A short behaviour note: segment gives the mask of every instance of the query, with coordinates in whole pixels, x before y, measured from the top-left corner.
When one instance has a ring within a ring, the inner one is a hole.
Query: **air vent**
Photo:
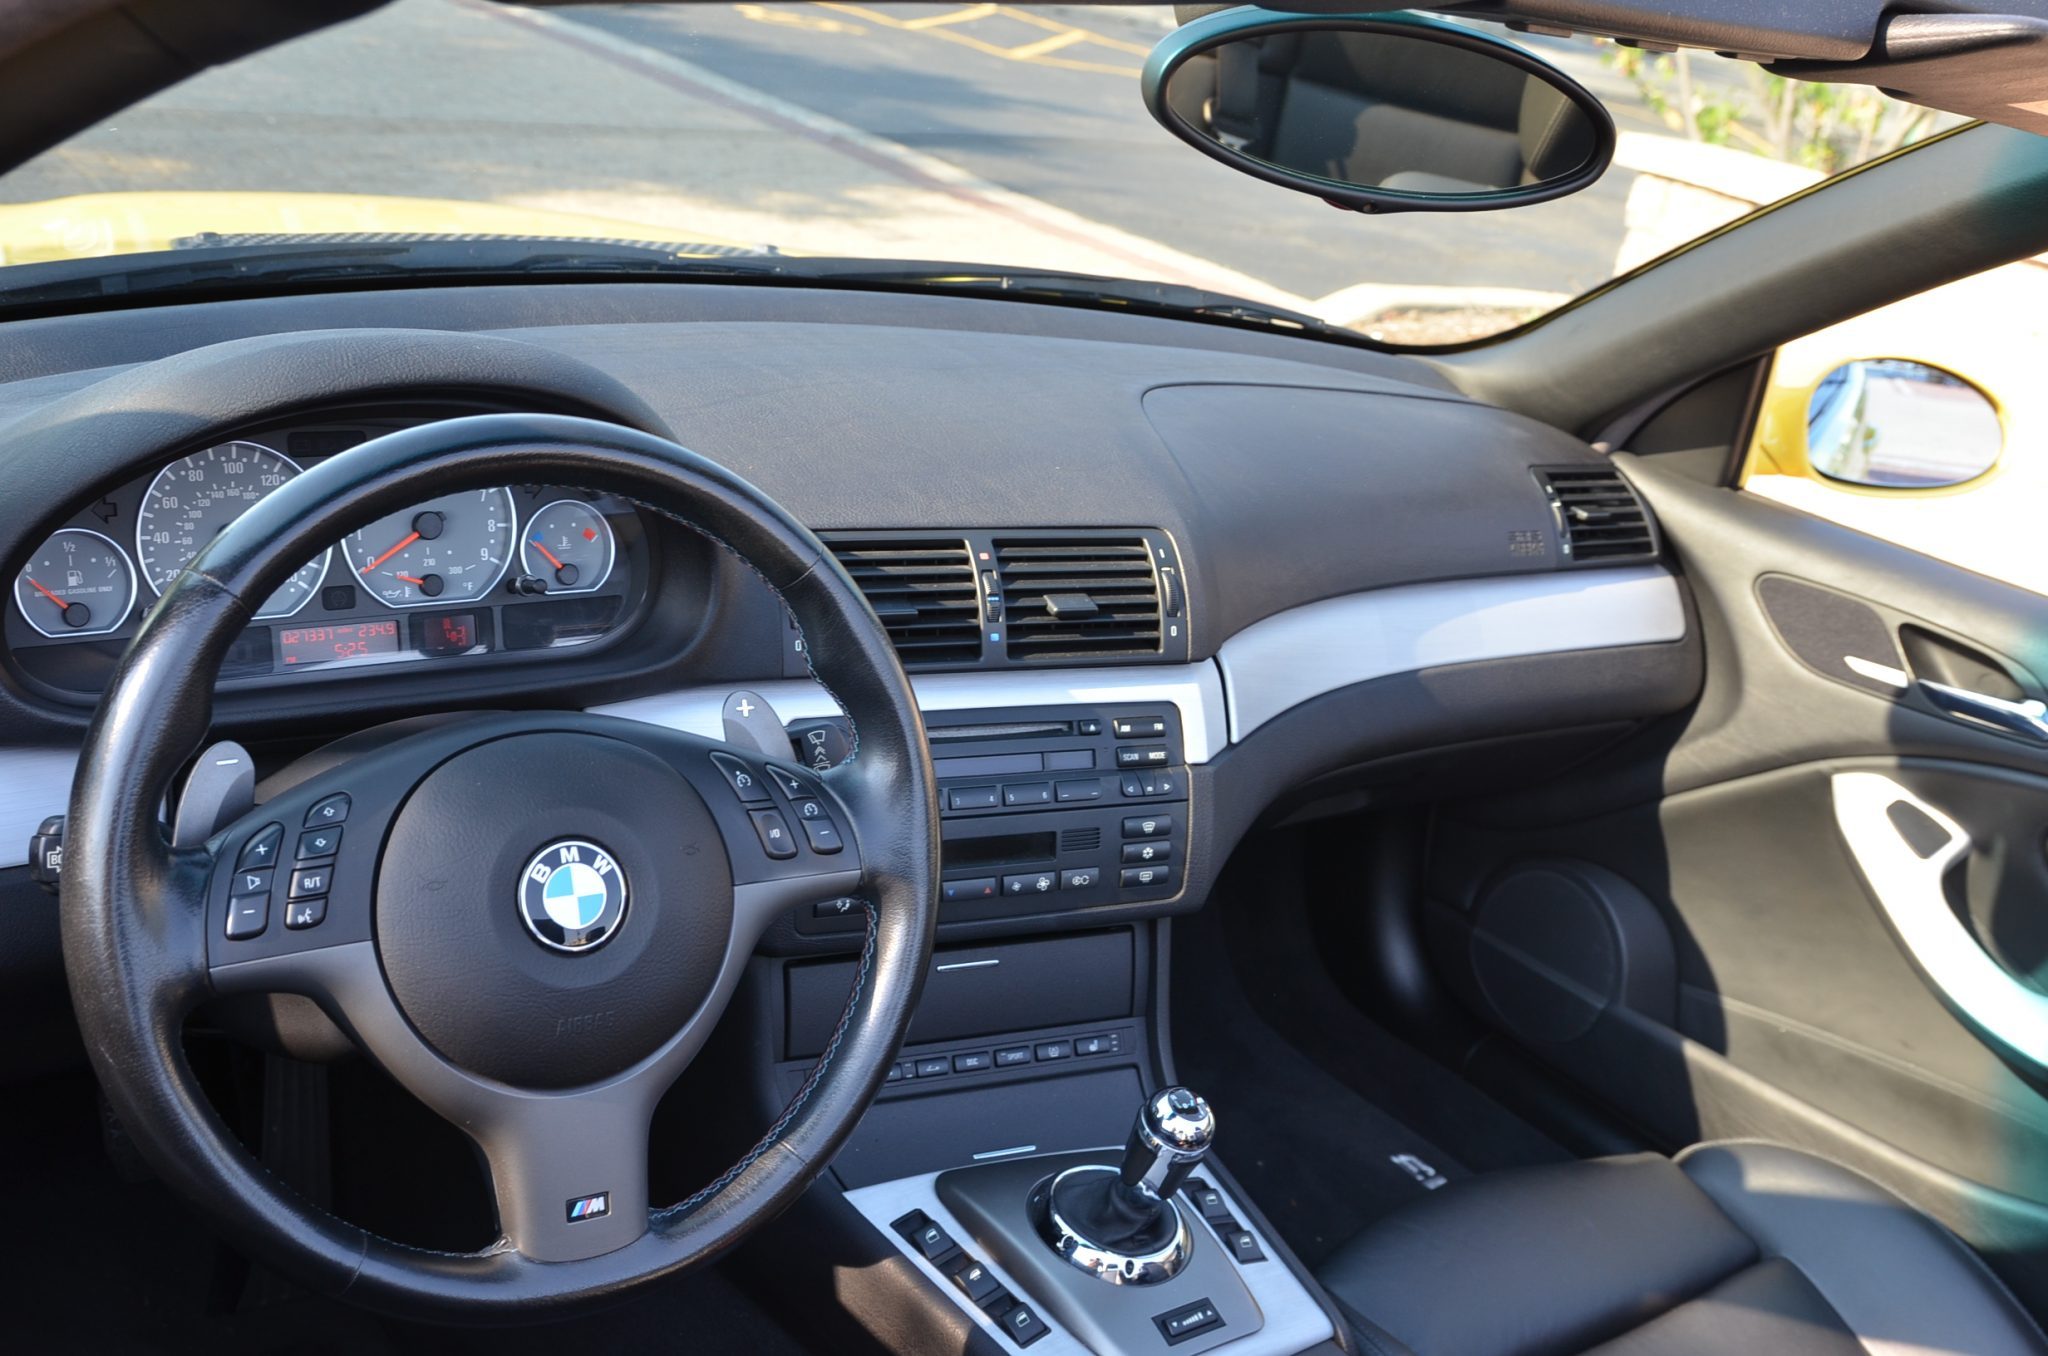
[[[959,538],[827,539],[827,544],[860,589],[884,625],[905,665],[974,664],[981,659],[980,618],[975,571],[966,541]]]
[[[1567,563],[1588,564],[1654,559],[1658,554],[1657,538],[1646,510],[1619,473],[1608,467],[1537,468],[1536,472],[1557,516],[1562,550]]]
[[[1155,654],[1161,650],[1162,620],[1160,594],[1150,546],[1140,537],[1044,537],[995,540],[994,545],[1006,609],[1007,655],[1013,660],[1060,659],[1082,660]]]

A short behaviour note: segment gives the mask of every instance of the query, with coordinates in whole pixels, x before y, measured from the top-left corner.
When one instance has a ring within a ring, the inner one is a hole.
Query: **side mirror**
[[[1567,195],[1590,186],[1606,171],[1615,150],[1615,128],[1606,110],[1587,89],[1512,43],[1445,21],[1405,14],[1366,16],[1288,15],[1248,6],[1203,16],[1170,34],[1151,53],[1141,79],[1148,109],[1165,127],[1200,151],[1244,173],[1360,211],[1463,211],[1511,208]]]
[[[1805,463],[1820,477],[1858,487],[1888,490],[1925,490],[1952,487],[1978,479],[1996,466],[2005,443],[2004,423],[1996,401],[1976,385],[1947,370],[1911,359],[1879,358],[1850,361],[1832,368],[1805,394],[1804,427]]]

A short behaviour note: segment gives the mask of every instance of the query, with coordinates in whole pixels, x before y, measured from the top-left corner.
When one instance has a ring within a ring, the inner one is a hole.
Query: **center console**
[[[940,941],[898,1058],[869,1110],[834,1158],[830,1176],[855,1217],[849,1226],[921,1276],[919,1307],[957,1314],[1005,1351],[1271,1356],[1335,1349],[1332,1313],[1207,1151],[1216,1120],[1192,1093],[1170,1089],[1171,1063],[1162,1045],[1167,915],[1190,904],[1191,764],[1207,758],[1196,716],[1166,694],[1122,692],[1106,681],[1095,703],[1079,683],[1062,703],[925,709],[941,819]],[[756,1013],[775,1057],[763,1106],[779,1107],[798,1094],[830,1041],[858,969],[849,938],[864,926],[865,910],[852,901],[823,901],[793,925],[811,944],[784,951]],[[850,751],[853,731],[827,716],[786,723],[772,716],[771,739],[787,734],[802,759],[829,768]],[[899,1333],[901,1318],[877,1318],[876,1329]],[[949,926],[1012,921],[1012,929]]]
[[[1049,1353],[1201,1353],[1226,1348],[1235,1356],[1292,1356],[1329,1342],[1335,1332],[1328,1316],[1231,1194],[1200,1174],[1216,1122],[1204,1102],[1186,1089],[1171,1088],[1144,1102],[1125,1148],[1007,1158],[855,1188],[846,1199],[978,1324],[1010,1348]]]

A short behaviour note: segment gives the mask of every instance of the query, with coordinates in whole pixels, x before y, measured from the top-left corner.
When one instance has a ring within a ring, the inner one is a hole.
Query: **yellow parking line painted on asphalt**
[[[1009,59],[1024,61],[1032,60],[1056,50],[1087,40],[1088,35],[1078,29],[1071,29],[1065,32],[1054,34],[1036,42],[1025,44],[1008,50]]]
[[[1084,27],[1049,18],[1041,14],[1007,5],[998,5],[997,9],[1002,15],[1051,31],[1080,33],[1086,35],[1086,40],[1098,45],[1140,56],[1148,56],[1150,51],[1148,47],[1108,36]]]
[[[901,22],[900,26],[907,30],[916,31],[989,17],[997,13],[999,6],[993,3],[982,3],[955,10]]]
[[[817,0],[818,6],[901,31],[919,32],[1002,60],[1016,60],[1091,73],[1136,77],[1140,69],[1137,64],[1124,65],[1053,55],[1055,51],[1085,43],[1135,55],[1146,55],[1146,48],[1075,26],[1064,24],[1008,6],[978,5],[908,21],[846,0]],[[1054,33],[1060,40],[1048,43],[1044,40],[1006,47],[958,30],[959,26],[997,17],[1016,19]]]
[[[866,36],[867,30],[859,25],[846,23],[833,19],[755,3],[739,3],[732,7],[741,17],[757,22],[853,36]]]

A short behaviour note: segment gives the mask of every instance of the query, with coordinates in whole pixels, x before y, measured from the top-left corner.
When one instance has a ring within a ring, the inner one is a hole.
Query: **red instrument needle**
[[[561,569],[563,564],[545,545],[540,539],[531,539],[532,543],[556,569]]]
[[[27,581],[40,593],[61,609],[67,608],[68,604],[60,597],[31,577]]]
[[[389,559],[416,541],[420,539],[420,534],[416,529],[384,553],[362,568],[362,573],[369,573]]]

